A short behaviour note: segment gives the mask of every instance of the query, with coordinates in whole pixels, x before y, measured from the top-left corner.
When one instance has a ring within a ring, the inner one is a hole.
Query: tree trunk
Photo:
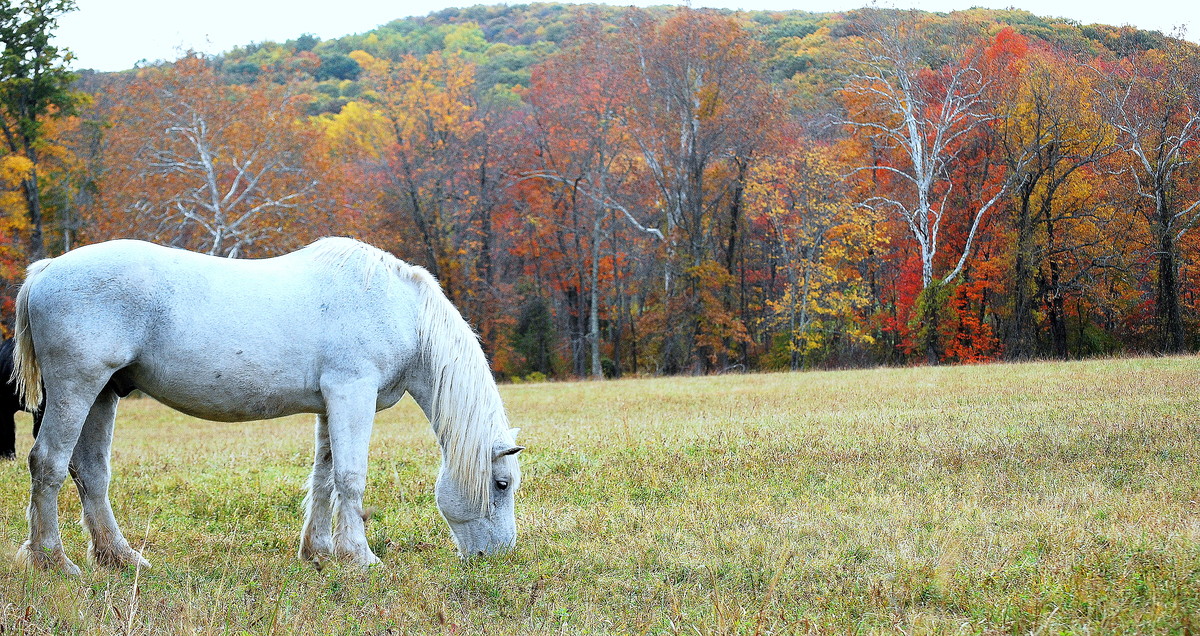
[[[631,371],[636,374],[639,370],[638,347],[637,318],[640,317],[640,308],[644,301],[639,301],[639,316],[630,316],[630,335],[631,357]]]
[[[1033,250],[1033,225],[1030,212],[1031,187],[1022,187],[1019,196],[1019,204],[1016,222],[1017,230],[1013,279],[1013,313],[1006,340],[1005,349],[1009,358],[1020,359],[1031,357],[1036,351],[1036,327],[1033,310],[1034,297],[1033,292],[1035,273]]]
[[[788,316],[789,320],[788,327],[788,337],[790,360],[790,367],[791,371],[799,371],[800,365],[799,344],[797,334],[799,328],[796,312],[796,300],[795,296],[796,278],[795,270],[796,266],[794,261],[788,265],[788,283],[793,295],[789,308]]]
[[[612,272],[615,289],[615,297],[613,306],[616,313],[615,325],[612,331],[612,348],[613,378],[620,378],[622,374],[622,367],[621,342],[625,326],[627,307],[626,301],[617,266],[617,250],[614,238],[612,250]]]
[[[577,377],[586,377],[588,373],[588,356],[586,326],[586,320],[587,309],[585,305],[587,297],[577,288],[566,290],[568,309],[570,340],[572,355],[572,374]]]
[[[485,137],[484,145],[478,171],[479,204],[479,221],[481,238],[480,257],[480,275],[489,294],[494,285],[495,280],[492,253],[493,226],[492,219],[492,198],[490,190],[488,167],[489,157],[487,141]]]
[[[1048,304],[1050,329],[1053,350],[1055,357],[1066,360],[1069,356],[1064,300],[1060,287],[1061,279],[1059,263],[1052,258],[1049,263],[1050,273],[1050,295]]]
[[[601,229],[601,214],[594,217],[591,240],[590,281],[589,279],[590,293],[588,328],[588,336],[590,349],[591,375],[594,379],[604,379],[600,356],[600,341],[598,317],[599,295],[599,272]]]
[[[939,327],[941,296],[942,286],[945,284],[940,281],[931,281],[925,288],[922,295],[921,310],[922,340],[921,345],[925,352],[927,364],[931,366],[936,366],[940,364],[941,354],[939,344]]]
[[[43,229],[43,215],[41,205],[36,164],[34,164],[27,179],[22,181],[22,189],[26,200],[30,223],[29,244],[29,257],[31,262],[43,259],[46,255],[44,246]]]
[[[747,166],[747,162],[736,156],[733,160],[737,167],[738,175],[734,182],[730,205],[730,220],[727,240],[725,248],[725,268],[730,276],[730,280],[737,280],[735,273],[735,258],[739,242],[742,212]],[[731,285],[724,290],[723,299],[727,311],[732,315],[741,315],[736,311],[737,291],[735,287]],[[731,350],[733,343],[730,338],[725,338],[725,345],[721,354],[721,364],[723,368],[729,367],[729,362],[727,352]],[[738,362],[745,366],[747,361],[743,359]]]
[[[1156,286],[1156,316],[1160,330],[1163,353],[1181,353],[1187,351],[1187,344],[1182,315],[1179,285],[1179,265],[1176,245],[1169,229],[1159,227],[1157,268],[1158,278]]]

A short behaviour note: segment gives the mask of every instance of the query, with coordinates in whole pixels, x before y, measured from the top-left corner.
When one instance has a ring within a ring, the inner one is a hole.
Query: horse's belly
[[[192,402],[184,403],[157,398],[155,399],[180,412],[203,420],[222,421],[240,421],[269,420],[299,413],[318,413],[318,406],[301,406],[297,403],[272,400],[268,397],[255,401],[239,404],[225,404]]]
[[[291,399],[276,395],[267,395],[250,397],[237,403],[219,402],[208,400],[196,400],[180,401],[178,394],[167,398],[160,397],[147,392],[151,396],[170,407],[191,416],[212,421],[237,422],[277,418],[298,413],[314,413],[323,412],[324,408],[320,401],[308,402]]]
[[[134,386],[162,403],[186,414],[203,419],[232,422],[275,418],[298,413],[324,413],[324,405],[319,393],[304,382],[284,381],[280,378],[271,378],[265,383],[263,378],[230,378],[220,382],[197,382],[195,378],[136,377],[132,378]]]

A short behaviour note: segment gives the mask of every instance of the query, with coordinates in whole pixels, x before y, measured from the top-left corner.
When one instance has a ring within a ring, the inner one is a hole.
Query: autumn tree
[[[364,70],[364,82],[372,89],[345,106],[340,113],[322,118],[326,133],[343,160],[357,163],[364,174],[380,185],[379,216],[374,236],[400,255],[428,267],[480,331],[489,350],[498,340],[495,321],[507,316],[494,308],[504,296],[498,284],[495,263],[497,237],[494,218],[511,160],[500,141],[514,124],[506,120],[506,101],[513,96],[502,89],[489,90],[476,84],[476,66],[461,54],[440,51],[421,56],[405,55],[394,61],[355,51],[350,54]]]
[[[1064,300],[1075,280],[1108,261],[1101,257],[1081,259],[1085,267],[1072,271],[1070,257],[1107,237],[1100,231],[1085,231],[1085,226],[1096,228],[1107,225],[1106,208],[1097,195],[1103,190],[1095,187],[1101,162],[1114,151],[1112,134],[1101,118],[1090,77],[1081,63],[1045,46],[1031,48],[1027,40],[1010,29],[1001,30],[987,52],[991,72],[998,80],[993,86],[999,119],[992,127],[1012,182],[1011,219],[1014,232],[1013,267],[1009,278],[1012,312],[1005,334],[1006,354],[1018,358],[1039,354],[1037,314],[1046,315],[1054,355],[1067,356]]]
[[[22,185],[31,168],[29,160],[25,156],[8,154],[0,157],[0,233],[6,240],[10,237],[19,237],[20,231],[28,225],[26,202]],[[15,299],[17,285],[22,280],[23,266],[26,260],[24,247],[18,239],[0,243],[0,278],[11,282],[3,297],[5,313],[11,315],[12,304]]]
[[[777,110],[758,65],[756,43],[734,18],[711,12],[681,9],[660,20],[638,10],[630,10],[620,31],[611,35],[612,54],[626,71],[621,87],[627,98],[622,113],[655,191],[668,251],[663,273],[665,317],[661,367],[666,372],[680,372],[692,357],[700,338],[708,342],[698,362],[710,367],[728,355],[737,344],[748,341],[745,325],[733,310],[732,271],[744,214],[740,203],[747,169]],[[718,285],[715,295],[704,286]]]
[[[332,232],[356,235],[431,270],[479,332],[497,374],[524,377],[558,373],[597,377],[619,372],[700,373],[738,368],[902,363],[920,353],[931,362],[979,362],[1007,356],[1065,355],[1187,346],[1200,304],[1193,278],[1200,274],[1200,174],[1194,46],[1130,28],[1081,27],[1021,13],[975,9],[943,15],[873,10],[836,14],[611,8],[476,8],[391,24],[363,35],[248,45],[211,60],[195,58],[119,74],[84,73],[74,86],[97,97],[77,118],[63,102],[38,115],[40,141],[0,151],[0,275],[16,279],[34,233],[47,252],[98,239],[131,236],[228,255],[263,256]],[[12,0],[2,15],[28,17],[30,6],[69,7],[69,1]],[[26,193],[36,188],[44,230],[34,232]]]
[[[76,8],[74,0],[18,0],[6,2],[0,8],[0,126],[8,155],[24,158],[23,162],[9,162],[9,169],[18,164],[24,167],[19,182],[28,221],[28,252],[31,259],[40,259],[46,255],[43,234],[43,205],[39,169],[45,144],[47,119],[69,116],[86,97],[70,88],[77,76],[66,68],[70,54],[52,45],[50,40],[59,16]]]
[[[1142,203],[1140,209],[1150,229],[1152,243],[1149,249],[1156,266],[1154,297],[1155,312],[1162,351],[1181,352],[1188,348],[1181,297],[1181,265],[1180,244],[1200,223],[1200,192],[1196,188],[1196,164],[1200,151],[1200,55],[1195,46],[1181,42],[1170,42],[1162,48],[1137,53],[1114,64],[1099,65],[1097,74],[1102,86],[1098,92],[1107,107],[1109,120],[1119,133],[1118,142],[1129,159],[1128,174]]]
[[[866,32],[861,38],[855,69],[842,92],[847,113],[844,123],[856,134],[866,139],[872,152],[864,156],[860,170],[882,173],[880,190],[864,201],[872,209],[889,212],[902,221],[918,250],[921,282],[926,306],[921,311],[928,340],[922,344],[930,363],[938,361],[936,335],[937,299],[943,295],[935,288],[949,284],[964,270],[984,218],[1006,192],[1007,183],[994,184],[983,196],[966,202],[966,207],[954,207],[952,196],[957,185],[950,172],[970,140],[994,121],[986,91],[991,80],[982,73],[978,49],[967,43],[952,44],[947,50],[933,51],[915,15],[904,16],[864,10]],[[961,244],[947,246],[955,252],[946,260],[943,231],[955,215],[968,219]],[[938,68],[929,67],[929,60],[941,60]],[[939,270],[944,259],[950,267]]]
[[[665,238],[659,229],[645,226],[633,213],[629,184],[638,176],[635,146],[621,113],[625,98],[618,79],[623,70],[606,51],[599,24],[593,21],[581,26],[576,45],[535,68],[527,98],[531,107],[529,136],[534,146],[532,162],[519,176],[522,180],[537,179],[558,196],[551,200],[566,213],[561,223],[554,223],[552,241],[568,248],[553,253],[577,255],[571,268],[576,316],[588,315],[586,322],[577,319],[573,332],[583,337],[573,339],[576,374],[602,378],[600,330],[602,262],[607,252],[616,252],[614,223],[624,223],[640,232],[644,240],[655,242]],[[613,355],[619,357],[620,328],[616,330]],[[575,345],[580,340],[586,341],[587,365],[582,360],[583,347]],[[617,309],[619,322],[625,318]]]
[[[768,302],[772,315],[771,322],[784,329],[791,370],[800,369],[805,356],[836,334],[852,340],[870,341],[870,336],[861,330],[854,312],[866,304],[867,300],[855,270],[844,266],[847,261],[861,259],[878,239],[872,230],[868,211],[856,210],[852,193],[853,181],[845,178],[849,170],[829,147],[810,148],[803,142],[785,155],[763,160],[752,169],[747,187],[747,206],[751,220],[769,240],[785,273],[782,293]]]
[[[111,128],[106,149],[106,173],[103,184],[103,213],[93,217],[92,237],[131,236],[233,258],[247,253],[270,253],[293,247],[329,225],[320,215],[331,213],[318,203],[320,167],[312,164],[311,152],[320,148],[320,134],[302,121],[302,99],[285,88],[266,84],[232,86],[223,84],[203,57],[192,55],[167,66],[142,69],[137,77],[111,87],[109,94]]]

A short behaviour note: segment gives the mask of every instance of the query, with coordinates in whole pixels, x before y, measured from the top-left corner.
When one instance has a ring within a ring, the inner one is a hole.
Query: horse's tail
[[[42,400],[41,372],[34,348],[29,322],[28,298],[32,282],[41,271],[50,263],[50,259],[43,259],[28,266],[26,277],[17,295],[13,360],[13,371],[10,381],[16,382],[16,392],[22,398],[27,409],[33,411],[37,409]]]

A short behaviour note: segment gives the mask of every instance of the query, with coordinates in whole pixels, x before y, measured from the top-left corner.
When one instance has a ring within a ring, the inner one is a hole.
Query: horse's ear
[[[506,456],[515,455],[526,448],[522,446],[513,446],[505,448],[497,449],[494,454],[494,461]]]

